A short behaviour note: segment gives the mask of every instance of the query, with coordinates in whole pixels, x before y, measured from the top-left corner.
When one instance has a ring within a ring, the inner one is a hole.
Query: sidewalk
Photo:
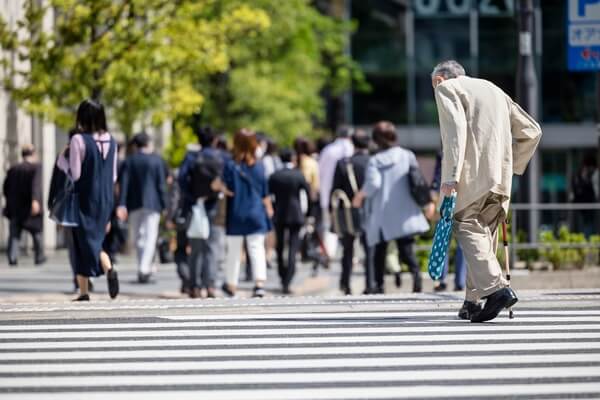
[[[0,303],[19,303],[69,301],[74,297],[72,278],[65,251],[58,251],[49,258],[49,262],[41,267],[34,267],[31,259],[23,258],[17,268],[10,268],[4,260],[0,265]],[[159,265],[155,283],[143,285],[137,283],[137,275],[134,258],[122,255],[118,268],[121,286],[120,299],[167,299],[188,298],[179,292],[180,284],[174,264]],[[600,267],[592,267],[580,270],[538,271],[516,270],[512,271],[512,286],[517,289],[571,289],[600,288]],[[300,263],[292,287],[295,296],[340,296],[339,288],[340,262],[333,262],[329,270],[320,269],[316,277],[312,277],[312,265]],[[386,294],[410,292],[412,285],[411,275],[406,272],[403,276],[403,287],[395,288],[393,276],[386,279]],[[281,296],[276,266],[268,272],[267,297]],[[352,280],[352,294],[362,294],[364,288],[364,278],[361,267],[356,267]],[[102,277],[94,280],[95,291],[92,295],[92,300],[107,300],[106,280]],[[242,298],[250,297],[253,282],[241,282],[238,296]],[[423,279],[424,292],[433,292],[433,283],[425,273]],[[453,292],[453,275],[447,277],[448,292],[460,297],[461,292]],[[222,279],[222,272],[217,275]]]

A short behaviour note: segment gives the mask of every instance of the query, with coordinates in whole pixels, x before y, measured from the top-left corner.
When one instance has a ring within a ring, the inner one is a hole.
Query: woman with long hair
[[[244,241],[247,245],[247,256],[250,260],[253,270],[253,275],[255,282],[253,297],[263,297],[266,272],[265,236],[271,229],[271,218],[273,213],[264,166],[257,159],[256,153],[258,146],[255,132],[248,129],[242,129],[235,134],[233,141],[233,159],[225,165],[223,177],[224,177],[225,191],[228,196],[226,217],[227,253],[225,272],[225,282],[222,288],[223,292],[230,296],[234,296],[238,284],[242,249]]]
[[[102,244],[108,228],[114,200],[114,186],[117,176],[117,146],[115,141],[107,130],[106,118],[103,105],[97,101],[88,99],[83,101],[78,107],[76,121],[77,134],[72,136],[68,149],[68,161],[63,153],[59,164],[66,164],[68,173],[74,184],[74,192],[78,196],[79,212],[78,226],[73,228],[73,256],[74,268],[80,295],[74,301],[89,301],[89,278],[106,274],[110,298],[117,297],[119,286],[117,274],[106,253],[102,253]]]

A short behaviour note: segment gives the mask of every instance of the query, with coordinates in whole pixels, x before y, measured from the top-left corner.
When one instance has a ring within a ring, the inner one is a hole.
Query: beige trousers
[[[454,215],[453,234],[461,246],[467,263],[466,300],[473,302],[478,302],[484,297],[506,286],[507,282],[503,276],[501,267],[495,253],[498,246],[498,226],[506,217],[506,211],[508,207],[508,197],[490,192]]]

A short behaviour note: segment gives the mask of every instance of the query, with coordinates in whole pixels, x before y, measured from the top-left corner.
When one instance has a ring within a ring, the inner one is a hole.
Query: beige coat
[[[541,128],[537,122],[499,88],[489,81],[463,76],[444,81],[435,88],[435,95],[439,117],[443,151],[441,183],[457,181],[457,202],[455,212],[458,212],[483,196],[491,192],[510,198],[513,173],[522,176],[541,138]]]

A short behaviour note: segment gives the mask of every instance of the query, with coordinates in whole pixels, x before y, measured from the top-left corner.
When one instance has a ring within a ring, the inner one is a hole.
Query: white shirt
[[[320,205],[322,209],[328,209],[330,201],[331,190],[336,166],[338,161],[346,157],[351,157],[354,152],[354,147],[350,138],[339,138],[325,147],[321,153],[319,159],[320,198]]]

